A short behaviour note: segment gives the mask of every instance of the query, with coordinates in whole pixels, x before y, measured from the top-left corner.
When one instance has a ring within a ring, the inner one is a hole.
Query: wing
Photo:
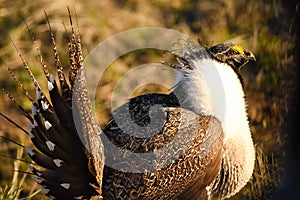
[[[220,170],[223,139],[223,133],[220,122],[214,117],[210,116],[200,116],[191,111],[179,107],[178,103],[171,92],[171,95],[155,94],[150,94],[137,97],[131,100],[119,108],[114,113],[114,117],[104,129],[105,134],[102,139],[105,149],[106,165],[104,169],[103,195],[104,199],[130,198],[133,199],[197,199],[201,193],[206,194],[205,187],[209,185],[216,177]]]

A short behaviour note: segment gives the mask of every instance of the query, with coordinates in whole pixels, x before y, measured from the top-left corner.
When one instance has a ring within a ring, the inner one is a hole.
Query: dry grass
[[[37,195],[40,191],[40,189],[38,189],[38,185],[35,183],[32,185],[28,193],[25,197],[19,198],[21,197],[21,193],[25,186],[26,182],[25,182],[28,176],[28,173],[30,173],[28,169],[27,168],[25,172],[21,170],[24,169],[24,164],[22,160],[21,161],[22,157],[23,159],[24,149],[20,147],[18,148],[17,149],[17,153],[15,161],[13,163],[13,175],[10,183],[5,185],[6,186],[0,186],[0,200],[14,200],[27,199],[31,199]]]
[[[251,1],[218,0],[214,1],[185,1],[181,0],[165,1],[140,1],[136,0],[122,1],[118,0],[110,1],[77,1],[73,0],[65,1],[48,1],[44,0],[34,1],[17,1],[0,0],[0,34],[5,37],[0,37],[0,56],[7,65],[14,68],[26,88],[31,89],[30,81],[22,69],[20,60],[6,36],[10,36],[22,53],[40,82],[46,83],[41,71],[39,61],[36,56],[31,39],[22,21],[23,17],[29,26],[35,34],[38,43],[49,66],[53,65],[52,49],[49,40],[49,30],[45,20],[44,9],[47,12],[59,47],[63,65],[67,66],[65,25],[68,29],[67,5],[76,8],[85,56],[100,42],[116,33],[132,28],[154,26],[171,28],[182,32],[208,45],[219,43],[228,40],[233,40],[253,51],[257,59],[256,63],[248,65],[242,72],[245,79],[250,123],[257,149],[257,160],[252,181],[238,194],[231,199],[272,199],[272,193],[278,190],[285,157],[285,142],[287,135],[282,130],[288,110],[286,102],[287,93],[286,88],[292,78],[286,76],[289,66],[294,65],[292,58],[292,52],[294,37],[288,33],[291,23],[291,13],[281,0]],[[117,61],[108,73],[99,89],[98,104],[103,117],[100,121],[104,123],[110,114],[110,94],[120,76],[136,64],[149,62],[153,57],[142,58],[127,56]],[[28,186],[32,184],[32,180],[26,180],[22,185],[8,187],[16,172],[12,173],[12,162],[5,158],[0,158],[2,163],[0,175],[1,195],[19,195],[19,188],[23,188],[25,196],[30,195]],[[26,109],[30,109],[29,102],[21,98],[22,92],[9,77],[8,73],[3,66],[0,75],[0,87],[4,87],[16,95],[17,99]],[[20,118],[18,112],[9,102],[3,93],[0,93],[0,112],[8,113],[14,119],[25,127],[27,122]],[[21,135],[18,130],[8,125],[4,120],[0,119],[0,134],[9,136],[15,139],[21,138],[21,142],[28,143],[28,139]],[[0,153],[15,157],[17,150],[16,146],[1,142]],[[23,179],[22,174],[17,174],[19,182]],[[46,84],[41,86],[46,88]]]

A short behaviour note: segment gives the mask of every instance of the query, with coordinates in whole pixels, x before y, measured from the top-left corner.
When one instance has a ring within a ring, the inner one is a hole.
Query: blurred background
[[[77,23],[80,31],[84,55],[86,55],[102,41],[117,33],[133,28],[144,27],[160,27],[174,29],[187,35],[195,40],[199,39],[202,45],[210,46],[227,41],[234,41],[253,52],[257,59],[256,63],[249,63],[241,70],[244,78],[250,125],[256,149],[256,163],[253,177],[246,187],[230,199],[272,199],[288,183],[285,178],[289,136],[293,132],[287,122],[290,111],[289,101],[293,98],[292,94],[296,86],[295,35],[297,1],[269,0],[257,0],[253,1],[245,0],[218,0],[214,1],[198,0],[157,0],[149,1],[127,0],[106,0],[98,1],[88,0],[82,1],[69,0],[65,1],[51,0],[20,1],[0,0],[0,88],[6,88],[24,108],[30,110],[31,106],[29,101],[22,97],[23,93],[10,76],[6,66],[11,67],[27,89],[35,96],[35,92],[28,76],[22,66],[21,61],[9,38],[15,43],[35,75],[40,82],[43,88],[47,88],[46,83],[34,45],[23,21],[24,18],[33,33],[40,49],[49,66],[53,66],[53,52],[49,36],[49,29],[44,11],[47,12],[58,47],[63,66],[68,66],[67,40],[71,30],[67,10],[68,5],[71,10],[75,27]],[[19,146],[11,142],[0,140],[0,199],[18,199],[17,196],[35,199],[47,198],[40,194],[38,186],[31,179],[26,168],[26,162],[10,158],[22,159],[26,161],[28,158]],[[118,79],[133,66],[149,62],[159,61],[158,53],[150,51],[126,54],[116,61],[112,65],[105,73],[99,87],[96,105],[100,123],[104,125],[111,113],[110,104],[111,93]],[[26,129],[27,122],[16,107],[10,102],[5,93],[0,91],[0,110]],[[0,134],[25,145],[29,144],[27,136],[5,120],[0,117]],[[133,95],[155,91],[166,92],[168,90],[157,85],[148,85],[137,90]]]

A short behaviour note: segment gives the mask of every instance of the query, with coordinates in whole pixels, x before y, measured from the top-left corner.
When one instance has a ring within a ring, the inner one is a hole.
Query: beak
[[[244,50],[244,54],[247,60],[252,61],[256,61],[256,59],[253,53],[247,50]]]

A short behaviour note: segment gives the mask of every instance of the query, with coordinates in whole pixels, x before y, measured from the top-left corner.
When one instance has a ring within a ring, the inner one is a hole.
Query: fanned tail
[[[42,193],[54,199],[88,199],[94,196],[101,194],[101,182],[100,185],[90,171],[88,164],[92,158],[91,158],[79,136],[83,130],[77,130],[74,121],[72,112],[78,107],[72,106],[73,87],[79,70],[82,66],[83,61],[79,34],[76,34],[73,27],[71,15],[69,10],[72,33],[69,43],[69,57],[70,63],[69,84],[63,72],[63,68],[60,61],[59,54],[47,14],[45,13],[50,31],[50,37],[53,45],[55,65],[60,87],[56,83],[54,76],[50,73],[34,37],[27,24],[25,23],[34,43],[43,71],[48,82],[48,87],[50,99],[46,97],[39,84],[25,60],[12,40],[12,42],[22,62],[24,67],[27,71],[36,90],[36,98],[33,98],[14,74],[12,70],[8,67],[9,72],[18,85],[23,91],[27,99],[31,100],[32,106],[32,113],[27,112],[22,106],[20,106],[10,93],[5,90],[4,91],[11,101],[20,109],[22,113],[30,122],[30,130],[27,131],[11,119],[6,115],[0,112],[0,115],[25,133],[28,134],[34,147],[23,146],[35,165],[30,164],[29,167],[35,177],[32,179],[42,186]],[[83,124],[91,121],[82,121],[83,127],[89,125]],[[102,176],[102,171],[98,174]],[[98,188],[97,192],[94,187]],[[91,120],[91,116],[87,119]]]

